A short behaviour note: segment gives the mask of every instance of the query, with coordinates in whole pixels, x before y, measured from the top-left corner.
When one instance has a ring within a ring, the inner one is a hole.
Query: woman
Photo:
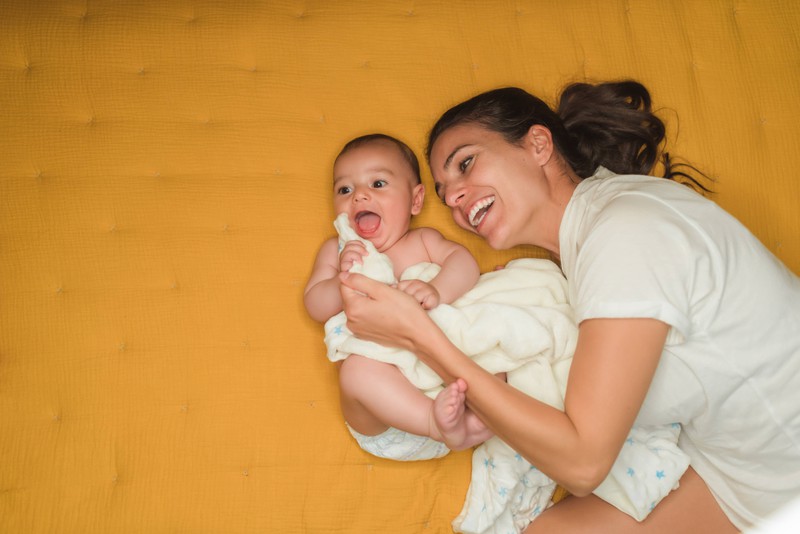
[[[544,247],[562,264],[580,329],[570,374],[563,413],[532,399],[485,372],[452,345],[410,296],[357,275],[344,276],[342,292],[350,328],[360,337],[412,350],[466,397],[466,404],[502,439],[573,494],[535,520],[525,532],[569,531],[648,532],[734,531],[758,522],[800,493],[800,281],[732,217],[711,202],[673,180],[643,176],[652,171],[664,134],[663,123],[651,113],[648,90],[637,83],[576,84],[563,91],[557,113],[537,98],[515,87],[483,93],[445,112],[430,133],[428,157],[438,194],[460,226],[483,237],[496,250],[526,244]],[[643,424],[682,424],[681,448],[691,456],[691,466],[676,489],[640,524],[590,494],[608,473],[634,421]],[[675,174],[666,159],[666,175]]]

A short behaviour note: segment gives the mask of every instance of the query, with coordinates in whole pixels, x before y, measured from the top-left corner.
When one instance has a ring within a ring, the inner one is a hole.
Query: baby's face
[[[347,213],[352,227],[361,237],[370,240],[380,252],[388,249],[408,231],[411,216],[420,212],[424,195],[424,187],[416,182],[416,178],[409,164],[394,144],[388,141],[377,140],[353,149],[340,156],[334,167],[334,206],[337,214]]]

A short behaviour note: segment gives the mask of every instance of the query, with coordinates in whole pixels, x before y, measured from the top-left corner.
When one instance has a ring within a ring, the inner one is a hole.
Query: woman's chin
[[[502,236],[497,231],[488,229],[481,224],[477,228],[473,227],[466,222],[456,221],[458,225],[465,230],[480,237],[491,248],[495,250],[505,250],[513,247],[516,244],[509,244],[506,236]]]
[[[527,244],[524,240],[520,239],[519,235],[506,226],[498,225],[486,230],[482,237],[493,250],[507,250],[518,246]]]
[[[507,250],[512,248],[516,245],[510,245],[503,243],[496,243],[491,241],[487,241],[487,245],[494,250]]]
[[[488,245],[491,248],[495,250],[506,250],[515,246],[515,243],[510,243],[506,236],[501,235],[495,232],[494,232],[481,236]]]

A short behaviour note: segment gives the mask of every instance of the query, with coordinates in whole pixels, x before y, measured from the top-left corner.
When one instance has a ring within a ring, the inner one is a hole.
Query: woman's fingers
[[[340,279],[341,283],[340,288],[344,309],[348,318],[348,324],[352,326],[354,332],[363,334],[368,333],[362,329],[372,327],[370,319],[377,315],[384,315],[385,302],[386,298],[383,293],[389,287],[382,283],[360,274],[352,273],[340,273]],[[365,326],[361,326],[362,322]]]
[[[409,348],[415,322],[414,317],[416,313],[425,313],[413,298],[399,290],[360,274],[342,273],[340,276],[341,284],[340,288],[345,312],[348,319],[347,324],[351,331],[360,338],[396,347]]]
[[[341,283],[342,295],[345,302],[350,301],[357,296],[374,298],[373,295],[377,294],[386,285],[361,274],[356,273],[342,272],[339,276]]]

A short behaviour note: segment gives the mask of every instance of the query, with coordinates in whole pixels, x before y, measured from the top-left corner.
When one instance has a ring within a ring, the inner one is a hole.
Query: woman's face
[[[452,127],[439,136],[432,147],[430,162],[437,195],[451,209],[455,222],[462,228],[482,236],[493,249],[504,249],[523,244],[544,245],[537,225],[539,208],[548,199],[548,186],[531,140],[526,137],[519,145],[509,143],[499,134],[472,122]]]

